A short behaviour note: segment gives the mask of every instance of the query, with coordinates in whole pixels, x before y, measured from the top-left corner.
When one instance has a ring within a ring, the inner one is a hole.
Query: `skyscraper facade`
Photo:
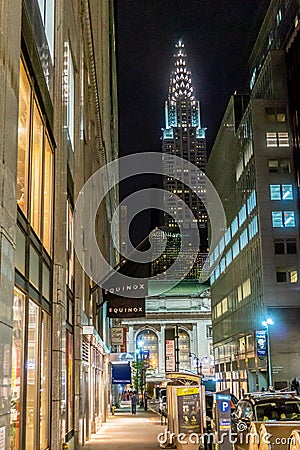
[[[165,175],[163,180],[164,196],[164,229],[154,231],[152,242],[155,248],[161,244],[164,238],[168,242],[161,257],[154,261],[151,272],[163,279],[166,275],[166,271],[176,260],[179,265],[176,274],[167,276],[182,278],[200,278],[201,270],[207,256],[207,213],[204,205],[198,196],[205,198],[205,182],[204,175],[199,173],[198,169],[204,172],[207,159],[205,129],[201,126],[200,113],[200,103],[195,98],[191,72],[187,66],[187,56],[183,42],[179,40],[175,47],[174,62],[174,67],[171,72],[167,99],[165,103],[165,126],[162,130],[163,171]],[[180,251],[183,236],[188,239],[190,251]],[[182,160],[185,160],[192,164],[191,170],[184,167]],[[186,275],[186,267],[187,261],[190,265],[190,272]],[[200,238],[200,245],[195,237],[197,233]],[[174,156],[180,158],[174,163]],[[196,259],[195,253],[199,252]]]
[[[211,275],[211,290],[214,354],[216,378],[222,380],[220,388],[229,388],[239,396],[243,390],[255,391],[273,385],[276,390],[288,386],[299,369],[299,317],[299,176],[296,167],[299,157],[296,143],[299,128],[296,111],[299,107],[296,96],[287,95],[296,92],[299,55],[299,46],[296,39],[299,34],[299,3],[295,1],[272,0],[259,33],[249,61],[251,71],[250,96],[233,95],[229,103],[207,164],[207,173],[217,190],[223,203],[228,224],[223,236],[216,247],[212,249],[210,260],[213,271]],[[221,256],[220,262],[215,260]]]
[[[187,56],[183,42],[179,40],[175,47],[176,51],[174,55],[174,68],[171,73],[169,86],[168,97],[165,103],[165,126],[162,137],[163,167],[166,174],[164,181],[164,190],[168,193],[176,194],[171,198],[167,194],[165,198],[165,206],[169,209],[171,214],[165,216],[165,223],[171,230],[176,228],[176,223],[187,230],[198,226],[201,231],[201,251],[207,251],[206,239],[207,217],[206,209],[200,199],[190,191],[182,181],[177,180],[176,176],[183,178],[193,186],[198,194],[205,194],[205,188],[204,179],[196,179],[195,173],[181,173],[185,170],[180,163],[174,165],[173,155],[187,160],[204,172],[207,159],[205,129],[201,126],[199,101],[195,99],[191,72],[187,66]],[[192,224],[190,218],[182,207],[180,199],[184,201],[188,208],[195,215]]]

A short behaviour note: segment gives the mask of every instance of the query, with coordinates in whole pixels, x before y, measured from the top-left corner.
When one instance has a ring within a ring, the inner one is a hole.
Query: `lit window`
[[[21,59],[20,66],[19,122],[18,131],[18,154],[17,177],[17,203],[29,221],[34,230],[41,239],[47,251],[50,253],[51,249],[53,198],[53,150],[45,126],[45,121],[41,113],[36,95],[30,84],[23,61]],[[31,132],[31,139],[29,139],[29,129]],[[30,202],[28,202],[29,193],[30,191]]]
[[[287,227],[295,227],[295,220],[294,211],[284,211],[284,226]]]
[[[273,211],[272,214],[272,223],[273,227],[295,227],[295,216],[294,211]]]
[[[266,132],[266,141],[267,147],[277,147],[277,137],[276,133],[272,132],[268,132],[267,134]]]
[[[270,192],[271,200],[281,200],[281,192],[280,185],[270,185]]]
[[[292,185],[282,185],[282,199],[285,200],[289,200],[293,199],[293,194]]]
[[[258,221],[257,216],[255,216],[248,226],[249,236],[249,240],[253,238],[254,236],[258,231]]]
[[[289,136],[288,132],[278,132],[280,133],[272,132],[267,132],[266,135],[266,143],[267,147],[289,147]]]
[[[231,232],[230,228],[228,228],[225,233],[225,244],[228,245],[231,239]]]
[[[241,284],[240,287],[239,285],[237,289],[238,297],[238,302],[242,301],[243,299],[242,288]]]
[[[240,249],[242,250],[248,243],[248,236],[247,227],[243,232],[240,237]]]
[[[270,194],[271,200],[289,200],[293,199],[293,192],[292,185],[288,184],[290,185],[270,185]]]
[[[243,298],[245,298],[251,295],[251,287],[250,278],[249,278],[243,283],[242,288],[243,294]]]
[[[292,270],[294,271],[290,271],[289,274],[289,281],[292,283],[297,283],[298,281],[298,274],[296,270]]]
[[[271,122],[286,122],[286,109],[284,108],[280,108],[266,107],[265,109],[267,122],[268,121]]]
[[[256,205],[256,193],[257,192],[253,191],[247,200],[247,206],[248,214],[250,214],[255,207]]]
[[[232,261],[232,250],[230,249],[226,254],[226,264],[227,268],[231,263]]]
[[[246,205],[243,205],[243,206],[239,212],[239,226],[241,226],[244,222],[246,219]]]
[[[240,249],[239,244],[239,240],[237,240],[233,245],[232,249],[233,257],[234,259],[239,253]]]
[[[272,214],[272,226],[275,227],[283,227],[283,222],[282,211],[273,211]]]
[[[288,132],[280,132],[282,133],[278,133],[278,143],[279,147],[289,147],[289,137]]]
[[[238,218],[236,217],[233,221],[231,225],[231,229],[232,237],[237,233],[238,229]]]

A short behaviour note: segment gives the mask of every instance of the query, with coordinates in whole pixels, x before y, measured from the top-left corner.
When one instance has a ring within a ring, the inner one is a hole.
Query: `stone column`
[[[165,374],[165,326],[163,323],[161,326],[161,329],[158,340],[159,358],[159,373],[163,375]]]
[[[9,432],[10,414],[10,397],[12,341],[12,322],[14,278],[14,257],[17,207],[16,190],[17,146],[18,117],[19,71],[21,36],[21,10],[22,4],[21,0],[12,0],[7,2],[1,2],[0,23],[0,141],[0,267],[0,430],[5,436],[4,450],[9,450],[10,446]]]

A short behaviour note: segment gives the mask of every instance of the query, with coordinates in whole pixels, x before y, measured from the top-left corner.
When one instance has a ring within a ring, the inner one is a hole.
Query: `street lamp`
[[[142,349],[144,345],[144,341],[142,340],[138,340],[137,343],[137,347],[138,347],[136,351],[138,364],[137,365],[137,388],[139,392],[139,387],[140,385],[141,399],[140,406],[143,407],[144,405],[144,401],[143,397],[144,395],[143,391],[144,377],[144,369],[142,365],[143,358],[142,355]],[[140,362],[140,366],[139,368],[139,364]]]
[[[267,360],[268,376],[269,388],[273,387],[272,369],[271,358],[270,342],[269,329],[269,325],[274,325],[274,323],[272,319],[270,318],[268,318],[262,322],[262,324],[265,328],[266,329],[267,341]]]
[[[196,361],[197,375],[199,375],[202,379],[203,375],[202,366],[202,361],[208,358],[207,357],[207,356],[202,357],[201,359],[195,355],[195,353],[190,352],[189,355],[189,357],[194,357],[194,358]]]

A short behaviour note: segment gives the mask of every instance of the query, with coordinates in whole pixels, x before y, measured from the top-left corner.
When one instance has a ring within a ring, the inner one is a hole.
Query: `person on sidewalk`
[[[131,398],[132,414],[136,414],[136,407],[139,400],[138,396],[135,391]]]

